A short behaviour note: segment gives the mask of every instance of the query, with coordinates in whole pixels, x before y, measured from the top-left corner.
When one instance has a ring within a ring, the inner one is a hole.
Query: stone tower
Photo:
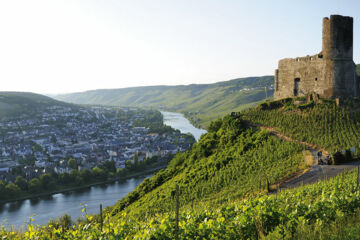
[[[330,18],[323,18],[322,46],[322,51],[318,54],[312,56],[300,57],[293,59],[286,58],[279,61],[279,67],[275,71],[275,87],[274,98],[279,99],[289,97],[304,96],[310,93],[315,93],[324,98],[347,97],[357,97],[359,93],[358,77],[356,74],[356,67],[353,61],[353,18],[336,15],[331,15]]]

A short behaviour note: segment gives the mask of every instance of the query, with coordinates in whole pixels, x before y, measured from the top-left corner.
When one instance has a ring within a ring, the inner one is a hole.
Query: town
[[[150,159],[161,159],[190,148],[195,141],[191,135],[183,134],[163,124],[163,119],[160,112],[153,110],[145,110],[133,108],[90,106],[83,107],[72,105],[47,106],[45,110],[31,115],[27,114],[0,121],[0,179],[9,182],[14,182],[17,176],[21,175],[28,180],[36,178],[45,173],[69,173],[73,168],[68,164],[70,158],[76,161],[76,168],[79,172],[83,169],[91,169],[102,164],[106,161],[112,161],[117,169],[124,168],[135,161],[141,162]]]

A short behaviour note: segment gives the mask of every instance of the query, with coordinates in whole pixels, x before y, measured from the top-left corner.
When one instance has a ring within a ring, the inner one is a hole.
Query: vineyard
[[[300,144],[290,143],[270,135],[265,131],[258,131],[245,127],[242,120],[228,116],[223,119],[213,123],[208,134],[204,135],[193,147],[190,151],[176,156],[170,163],[167,169],[159,172],[153,177],[144,181],[141,185],[126,197],[120,200],[111,210],[111,215],[118,216],[123,210],[139,217],[152,216],[158,213],[167,212],[174,208],[172,202],[175,192],[175,186],[179,184],[180,192],[180,206],[196,204],[198,202],[210,202],[218,204],[243,197],[258,191],[261,183],[263,187],[276,183],[281,179],[289,176],[305,167],[303,152],[303,148]]]
[[[354,170],[350,172],[325,181],[291,190],[287,190],[276,194],[268,195],[261,193],[246,200],[234,201],[215,207],[211,205],[198,205],[194,207],[183,207],[180,211],[178,231],[175,231],[175,217],[173,213],[167,213],[143,219],[135,218],[123,212],[116,218],[112,218],[108,213],[101,224],[92,216],[86,216],[83,222],[71,227],[54,224],[46,226],[38,226],[28,225],[26,231],[22,233],[0,229],[0,238],[5,239],[67,239],[209,239],[303,239],[305,235],[309,239],[359,239],[360,234],[358,214],[360,213],[360,193],[358,189],[358,172]]]
[[[302,104],[293,104],[300,99],[286,99],[277,101],[264,103],[255,108],[250,109],[242,112],[243,118],[259,125],[275,128],[286,135],[297,140],[306,142],[318,145],[333,153],[354,147],[356,148],[356,155],[359,156],[360,152],[360,100],[349,100],[341,104],[341,106],[336,106],[335,101],[331,100],[324,100],[320,105],[313,102]]]
[[[295,104],[300,99],[286,99],[280,101],[266,102],[253,109],[219,119],[211,123],[206,134],[187,152],[178,154],[171,160],[167,168],[158,172],[150,179],[146,179],[132,192],[118,202],[115,206],[105,209],[102,221],[99,215],[88,216],[84,208],[84,217],[75,224],[64,224],[60,221],[51,221],[47,226],[35,226],[30,223],[23,232],[0,228],[1,239],[187,239],[303,239],[305,235],[307,239],[360,239],[359,217],[360,207],[359,168],[314,184],[277,192],[274,185],[307,167],[304,161],[304,146],[295,142],[287,141],[272,135],[267,130],[258,130],[252,126],[257,125],[272,127],[294,139],[318,145],[332,152],[353,147],[359,148],[358,131],[360,116],[360,101],[356,100],[345,102],[339,107],[331,100],[327,100],[320,104],[311,103]],[[177,196],[180,209],[178,226],[175,213]],[[179,186],[179,191],[174,190]]]

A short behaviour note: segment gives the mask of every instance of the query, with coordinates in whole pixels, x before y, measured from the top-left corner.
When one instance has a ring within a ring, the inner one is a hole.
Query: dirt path
[[[308,171],[302,175],[298,177],[285,182],[279,186],[281,189],[294,188],[303,185],[314,183],[320,180],[333,177],[345,171],[347,171],[357,167],[358,166],[360,166],[360,161],[355,161],[357,162],[352,162],[347,164],[341,165],[315,165]]]
[[[290,142],[294,142],[298,143],[302,145],[306,145],[312,152],[316,150],[318,151],[322,151],[323,155],[329,155],[328,151],[320,146],[315,144],[313,144],[306,142],[296,140],[285,135],[278,131],[273,128],[261,126],[259,126],[260,129],[264,129],[277,136],[278,137]]]
[[[302,185],[309,184],[316,182],[323,179],[334,177],[340,173],[347,171],[360,166],[360,162],[359,160],[349,163],[341,165],[317,165],[317,155],[318,151],[322,151],[323,156],[329,155],[328,151],[320,146],[313,144],[296,140],[284,135],[273,128],[261,126],[257,126],[261,129],[264,129],[277,136],[278,137],[290,142],[295,142],[307,146],[312,154],[313,158],[313,164],[310,170],[301,175],[297,174],[296,177],[290,179],[280,184],[280,189],[294,188]]]

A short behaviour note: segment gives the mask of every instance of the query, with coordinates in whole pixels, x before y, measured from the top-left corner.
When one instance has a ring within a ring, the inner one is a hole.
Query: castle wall
[[[321,95],[325,94],[324,92],[328,87],[329,82],[324,73],[325,65],[325,61],[317,55],[309,56],[292,59],[289,58],[280,60],[279,62],[278,75],[278,90],[274,93],[276,99],[290,97],[294,97],[295,95],[294,91],[296,83],[298,86],[297,96],[304,96],[308,93],[314,91]]]
[[[359,95],[359,79],[356,74],[356,67],[353,61],[353,19],[350,17],[345,17],[337,15],[331,15],[330,18],[323,18],[322,52],[313,56],[300,57],[292,59],[287,58],[279,61],[279,66],[275,73],[275,87],[274,98],[277,99],[299,96],[304,96],[315,91],[321,97],[327,98],[342,97],[355,97]]]

